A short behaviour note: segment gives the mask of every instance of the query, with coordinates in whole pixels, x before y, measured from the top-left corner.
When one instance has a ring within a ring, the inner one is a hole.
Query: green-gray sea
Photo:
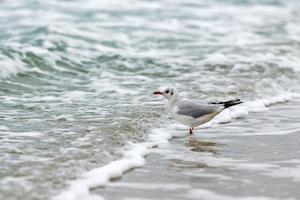
[[[0,0],[0,200],[30,200],[49,199],[67,188],[68,183],[87,171],[99,167],[121,157],[123,146],[130,142],[143,142],[152,128],[165,127],[176,122],[170,120],[163,102],[152,96],[153,91],[162,86],[176,86],[183,96],[196,99],[220,100],[234,98],[240,98],[246,101],[272,97],[287,92],[299,93],[300,51],[300,2],[295,0],[188,0],[184,1],[176,0],[81,0],[68,1],[64,0]],[[285,126],[285,120],[278,120],[273,114],[265,115],[265,120],[274,121]],[[255,126],[249,114],[249,124],[239,127],[239,134],[243,134],[248,127]],[[271,146],[290,146],[283,141],[275,139]],[[298,152],[292,159],[299,161],[299,148],[285,150]],[[299,168],[292,183],[299,186]],[[300,197],[295,194],[284,196],[296,199]],[[291,114],[291,121],[299,116],[295,115]],[[277,131],[276,127],[270,127],[270,131]],[[299,132],[298,136],[291,140],[299,141]],[[277,184],[275,180],[267,184]],[[249,196],[256,196],[248,191]]]

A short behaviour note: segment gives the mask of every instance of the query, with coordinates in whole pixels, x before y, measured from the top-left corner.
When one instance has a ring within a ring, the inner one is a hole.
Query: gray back
[[[222,107],[219,105],[212,104],[201,102],[192,101],[188,100],[182,100],[177,104],[179,111],[178,109],[178,114],[190,116],[194,118],[198,118],[208,114],[212,114],[212,113],[220,111]]]

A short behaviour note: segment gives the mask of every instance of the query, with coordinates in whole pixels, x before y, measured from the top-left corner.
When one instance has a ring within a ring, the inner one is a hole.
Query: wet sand
[[[213,128],[196,130],[194,134],[188,137],[172,139],[169,144],[165,144],[153,149],[146,159],[147,163],[144,167],[133,170],[124,175],[121,179],[115,180],[107,185],[107,187],[94,189],[93,192],[99,194],[108,200],[135,200],[140,199],[147,200],[162,199],[160,200],[181,199],[278,199],[300,199],[300,193],[300,101],[295,99],[294,101],[275,105],[269,107],[270,111],[264,112],[250,113],[247,117],[225,124],[220,124]]]

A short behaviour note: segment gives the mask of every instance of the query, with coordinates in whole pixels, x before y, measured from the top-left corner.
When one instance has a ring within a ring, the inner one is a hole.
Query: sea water
[[[219,118],[220,122],[229,122],[239,117],[249,117],[248,112],[268,111],[269,104],[291,100],[299,90],[300,52],[300,5],[299,1],[267,0],[263,1],[247,0],[205,1],[200,0],[176,1],[162,0],[152,1],[140,0],[108,1],[104,0],[72,1],[53,0],[49,1],[17,1],[1,0],[0,6],[0,199],[50,199],[68,192],[72,196],[72,186],[82,180],[90,180],[87,176],[96,170],[122,158],[133,158],[130,163],[126,161],[119,173],[112,172],[100,181],[85,183],[81,188],[89,189],[104,184],[111,178],[119,176],[127,170],[144,164],[143,156],[147,154],[148,148],[156,146],[162,141],[166,142],[174,135],[160,132],[153,134],[158,128],[165,128],[177,123],[169,119],[165,105],[161,98],[157,98],[152,95],[153,91],[162,86],[175,86],[183,97],[213,101],[240,98],[247,103],[231,114]],[[203,190],[192,190],[190,194],[201,194]],[[247,127],[241,127],[239,133],[243,134]],[[277,120],[271,114],[267,120]],[[89,191],[83,191],[84,195],[89,195]]]

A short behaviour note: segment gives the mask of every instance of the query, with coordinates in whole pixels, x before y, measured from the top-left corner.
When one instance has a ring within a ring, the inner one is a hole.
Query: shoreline
[[[300,150],[297,146],[299,139],[299,121],[287,120],[286,127],[278,125],[277,132],[271,133],[270,127],[278,120],[284,120],[288,114],[296,109],[300,104],[299,99],[285,104],[279,104],[270,108],[270,112],[260,113],[253,113],[252,117],[226,124],[210,129],[204,129],[187,138],[177,138],[158,148],[152,149],[145,166],[130,172],[118,180],[110,182],[105,188],[98,188],[93,191],[94,194],[101,194],[104,198],[118,200],[153,199],[201,199],[205,200],[218,199],[261,199],[266,200],[289,199],[296,199],[300,197],[298,189],[300,182]],[[256,125],[248,128],[245,132],[258,131],[250,135],[241,135],[238,127],[247,127],[250,121]],[[276,121],[268,121],[264,119],[270,115],[276,115]],[[265,121],[264,127],[258,125],[261,121]],[[286,133],[287,128],[290,132]],[[268,130],[269,134],[264,133]],[[278,135],[280,131],[284,132]]]
[[[112,162],[102,167],[94,169],[86,173],[80,178],[70,182],[70,187],[59,195],[51,199],[56,200],[72,200],[92,198],[104,199],[97,193],[96,197],[90,190],[97,191],[99,187],[103,187],[110,184],[111,181],[117,178],[121,178],[126,172],[130,172],[134,169],[146,165],[145,156],[149,154],[149,150],[152,153],[147,160],[147,161],[155,151],[155,147],[165,148],[163,147],[168,145],[170,140],[177,137],[182,138],[189,134],[185,131],[176,131],[171,133],[166,129],[153,129],[151,134],[148,137],[148,141],[142,143],[129,145],[127,150],[124,151],[124,155],[122,158]],[[267,106],[278,103],[290,101],[294,98],[299,96],[298,94],[290,93],[286,93],[267,99],[263,99],[255,101],[246,102],[240,106],[237,106],[223,112],[211,122],[204,125],[199,129],[210,127],[211,128],[219,124],[229,122],[237,118],[244,118],[250,111],[255,113],[265,111],[267,110]],[[208,144],[204,145],[203,144],[198,147],[201,151],[208,152],[210,148]],[[175,129],[180,130],[182,126],[175,126]],[[199,128],[195,130],[198,132]]]

